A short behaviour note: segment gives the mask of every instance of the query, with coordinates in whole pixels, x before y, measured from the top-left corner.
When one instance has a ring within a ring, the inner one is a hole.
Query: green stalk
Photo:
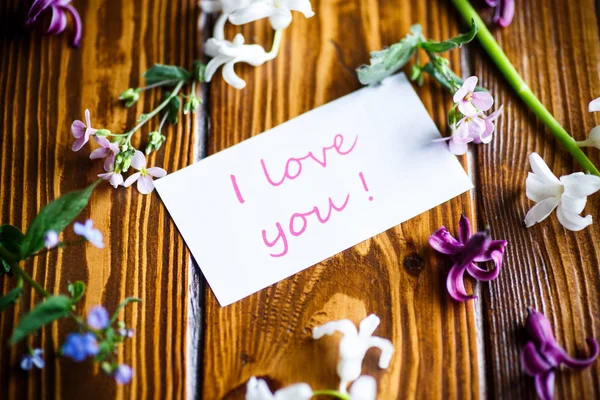
[[[329,396],[333,397],[337,399],[348,400],[350,399],[349,395],[344,394],[334,390],[317,390],[313,392],[313,397],[320,396]]]
[[[520,97],[533,112],[568,151],[583,168],[587,172],[600,176],[600,172],[578,146],[576,142],[544,106],[531,90],[511,63],[478,14],[468,0],[451,0],[465,21],[469,22],[474,19],[479,28],[479,30],[476,37],[484,49]]]

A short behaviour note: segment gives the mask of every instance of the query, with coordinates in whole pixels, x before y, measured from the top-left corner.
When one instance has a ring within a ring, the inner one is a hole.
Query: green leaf
[[[99,181],[97,181],[83,190],[68,193],[51,202],[44,206],[28,228],[20,249],[20,255],[23,260],[44,247],[44,236],[47,231],[53,230],[59,233],[67,227],[81,212],[87,205],[92,192]]]
[[[20,247],[22,243],[24,236],[22,232],[16,227],[12,225],[0,225],[0,244],[7,250],[18,257],[20,254]],[[11,270],[10,261],[0,258],[0,274],[7,273]]]
[[[405,66],[417,49],[419,44],[423,39],[420,25],[413,25],[409,34],[399,42],[384,50],[372,52],[371,55],[370,65],[363,65],[357,69],[357,74],[360,82],[364,85],[371,85],[379,83],[385,78],[392,75]]]
[[[177,124],[179,116],[179,111],[181,107],[181,100],[178,96],[174,96],[169,102],[165,109],[164,113],[168,113],[167,119],[169,123],[173,124]],[[163,101],[170,97],[171,93],[166,91],[163,98]]]
[[[69,283],[68,286],[68,290],[71,295],[72,300],[71,300],[73,304],[79,301],[83,296],[85,294],[86,286],[83,282],[79,281],[75,281],[77,282]]]
[[[142,302],[142,300],[138,298],[132,297],[128,297],[119,304],[110,320],[110,326],[114,323],[117,318],[118,314],[123,307],[132,302]]]
[[[164,86],[175,86],[179,81],[188,79],[192,77],[192,74],[180,67],[176,66],[159,64],[156,64],[141,75],[145,78],[145,80],[147,85],[151,85],[159,83],[164,83]]]
[[[17,303],[18,298],[23,294],[23,288],[21,287],[15,287],[4,296],[5,297],[0,298],[0,312],[4,311],[7,308],[12,305]]]
[[[12,345],[24,339],[26,336],[35,332],[45,325],[54,321],[60,318],[66,317],[72,306],[71,299],[63,295],[62,295],[48,297],[44,302],[38,304],[34,309],[23,317],[14,331],[10,339],[10,344]]]
[[[445,41],[439,42],[430,41],[421,43],[420,46],[423,49],[430,52],[437,53],[445,52],[460,47],[464,44],[471,42],[476,36],[478,32],[478,26],[474,20],[472,20],[471,29],[467,32],[459,35],[453,38],[449,39]]]

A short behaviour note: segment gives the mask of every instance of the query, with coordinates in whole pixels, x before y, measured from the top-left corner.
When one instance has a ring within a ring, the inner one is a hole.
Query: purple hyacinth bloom
[[[114,373],[114,377],[115,381],[119,384],[126,384],[130,382],[133,376],[133,371],[131,367],[125,364],[121,364],[115,369]]]
[[[88,312],[86,320],[87,324],[93,329],[98,330],[102,330],[109,326],[109,315],[106,309],[102,306],[94,307]]]
[[[68,357],[77,362],[80,362],[89,356],[94,356],[98,354],[99,348],[96,338],[92,333],[88,332],[83,334],[73,333],[69,334],[62,348],[62,352],[64,356]]]
[[[430,236],[429,241],[430,246],[440,253],[449,255],[454,262],[447,279],[447,290],[451,297],[458,301],[464,301],[476,298],[476,296],[467,294],[463,280],[465,271],[479,281],[490,281],[498,277],[502,264],[502,259],[507,240],[490,240],[488,232],[481,232],[471,235],[470,223],[467,217],[462,214],[459,224],[459,240],[455,239],[444,226]],[[491,270],[484,269],[476,265],[475,262],[486,262],[493,261],[496,267]]]
[[[55,34],[56,35],[61,33],[66,29],[67,21],[67,14],[71,15],[74,25],[74,34],[72,44],[75,47],[79,47],[82,31],[82,23],[78,11],[70,4],[72,0],[35,0],[32,5],[27,15],[26,26],[30,27],[40,20],[42,15],[47,14],[50,16],[50,23],[45,33],[49,35]]]
[[[41,369],[45,366],[45,362],[42,357],[43,351],[40,349],[33,349],[26,355],[24,355],[21,361],[20,366],[23,370],[27,370],[27,371],[31,370],[34,366]]]
[[[515,5],[514,0],[486,0],[487,4],[492,7],[495,7],[495,11],[494,22],[503,27],[507,27],[511,23],[514,16],[515,10]]]
[[[529,340],[521,352],[521,363],[522,367],[527,374],[535,378],[535,385],[538,396],[543,400],[549,400],[553,398],[554,390],[555,372],[562,363],[574,369],[581,369],[589,367],[595,360],[599,353],[600,349],[596,340],[588,337],[587,342],[592,350],[592,355],[584,359],[576,359],[569,356],[566,352],[557,342],[553,334],[549,321],[543,314],[532,309],[528,309],[529,313],[526,322],[526,329],[532,340]]]

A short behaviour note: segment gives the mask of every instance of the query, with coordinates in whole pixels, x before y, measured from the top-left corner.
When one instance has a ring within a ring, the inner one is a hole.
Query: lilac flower
[[[122,184],[123,184],[124,180],[122,174],[114,171],[104,173],[96,175],[101,179],[105,180],[109,181],[109,182],[115,189]]]
[[[29,371],[34,366],[40,369],[44,368],[45,362],[42,357],[43,351],[40,349],[34,349],[30,350],[29,354],[23,356],[20,365],[21,369]]]
[[[88,313],[86,320],[87,324],[93,329],[98,330],[102,330],[109,326],[109,315],[106,309],[102,306],[96,306],[91,309]]]
[[[83,334],[76,333],[72,333],[68,335],[66,340],[62,347],[62,354],[67,357],[71,358],[73,361],[80,362],[89,356],[94,356],[98,354],[99,348],[96,338],[92,332],[88,332]]]
[[[132,329],[125,328],[121,328],[118,330],[118,334],[124,338],[132,338],[134,335],[134,330]]]
[[[76,222],[74,225],[74,232],[78,235],[83,237],[89,242],[96,247],[102,249],[104,246],[102,233],[97,229],[93,228],[93,220],[89,219],[83,224]]]
[[[529,308],[526,323],[526,328],[532,340],[528,341],[521,353],[521,363],[522,367],[527,374],[535,378],[535,385],[538,396],[543,400],[549,400],[553,398],[554,388],[555,373],[561,363],[575,369],[581,369],[589,367],[597,357],[600,349],[596,340],[588,337],[587,341],[592,350],[592,355],[584,359],[576,359],[569,356],[566,352],[557,342],[553,334],[549,321],[543,314]]]
[[[164,169],[157,167],[146,168],[146,160],[144,155],[141,151],[136,151],[131,162],[131,166],[140,172],[135,173],[128,177],[122,186],[128,187],[137,181],[137,188],[140,193],[147,194],[154,190],[153,177],[160,178],[166,175],[166,171]]]
[[[495,11],[494,22],[503,27],[507,27],[511,23],[514,16],[515,11],[515,7],[514,0],[486,0],[487,4],[492,7],[495,7]]]
[[[130,382],[133,376],[133,371],[131,367],[125,364],[120,364],[115,370],[113,375],[115,380],[118,384],[126,384]]]
[[[477,297],[473,295],[467,295],[463,280],[465,271],[479,281],[490,281],[498,277],[502,264],[502,259],[507,240],[491,240],[487,232],[479,232],[471,236],[471,230],[470,223],[466,216],[462,215],[459,224],[459,240],[455,240],[444,226],[429,237],[429,245],[441,254],[449,254],[454,263],[447,278],[447,290],[451,297],[458,301],[465,301]],[[479,267],[473,262],[486,262],[493,261],[495,265],[495,269],[487,270]]]
[[[56,247],[59,243],[58,234],[57,232],[53,230],[48,230],[44,235],[44,246],[47,248],[52,248]]]
[[[465,80],[461,88],[457,90],[453,97],[454,103],[458,103],[458,109],[464,116],[469,117],[476,115],[481,112],[487,111],[492,107],[494,100],[490,94],[486,92],[475,92],[478,80],[477,76],[471,76]]]
[[[34,1],[27,15],[26,26],[30,27],[33,26],[40,16],[44,14],[51,14],[51,18],[50,23],[46,31],[47,35],[60,34],[65,30],[67,22],[67,13],[71,15],[74,25],[74,34],[72,44],[75,48],[79,46],[82,32],[82,23],[79,15],[76,9],[70,4],[72,0],[34,0]]]
[[[106,137],[97,135],[93,137],[100,146],[101,147],[93,151],[90,155],[90,159],[105,159],[104,166],[104,170],[108,172],[112,170],[114,163],[116,155],[120,152],[119,147],[117,143],[110,142]]]
[[[72,151],[79,151],[89,140],[90,136],[95,135],[97,129],[91,128],[90,113],[86,108],[85,113],[86,124],[79,120],[76,120],[72,123],[71,128],[72,134],[76,139],[72,146]]]

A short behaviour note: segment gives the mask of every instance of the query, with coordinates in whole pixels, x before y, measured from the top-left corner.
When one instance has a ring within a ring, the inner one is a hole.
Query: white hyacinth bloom
[[[318,339],[326,335],[332,335],[336,332],[342,333],[343,337],[340,342],[339,349],[339,361],[337,367],[337,373],[341,380],[339,390],[342,393],[347,393],[347,387],[349,383],[358,379],[361,373],[362,367],[362,362],[368,350],[373,347],[377,347],[382,351],[379,360],[379,367],[384,369],[389,366],[394,350],[392,343],[388,340],[383,338],[372,336],[372,334],[380,323],[380,319],[375,315],[371,314],[360,322],[358,331],[353,323],[349,320],[332,321],[324,324],[313,329],[313,338]]]
[[[588,110],[590,112],[595,112],[600,111],[600,98],[598,98],[593,100],[589,103]]]
[[[591,130],[588,136],[587,140],[577,142],[578,146],[583,147],[595,147],[600,149],[600,126],[597,126]],[[600,98],[590,101],[588,108],[589,112],[595,112],[600,111]]]
[[[267,384],[263,379],[258,379],[255,377],[251,377],[247,383],[246,400],[308,400],[313,396],[313,392],[310,386],[305,383],[300,383],[288,386],[279,390],[274,393],[272,393]]]
[[[546,218],[556,209],[559,222],[567,229],[574,231],[580,231],[592,223],[592,215],[583,217],[579,215],[583,210],[587,201],[587,197],[600,189],[600,177],[579,172],[564,176],[559,179],[555,176],[541,157],[536,153],[531,153],[530,158],[530,163],[533,173],[529,173],[526,182],[526,196],[537,204],[530,209],[525,218],[525,227],[530,227]]]
[[[244,44],[245,40],[242,34],[237,34],[232,42],[227,40],[216,38],[211,38],[206,42],[205,53],[212,58],[207,65],[205,72],[205,79],[209,82],[216,71],[221,66],[223,66],[222,74],[225,81],[229,84],[237,89],[242,89],[246,86],[246,82],[235,73],[234,67],[235,63],[244,62],[254,66],[259,66],[272,59],[273,55],[265,51],[262,46],[256,44],[248,45]]]
[[[233,25],[241,25],[261,19],[268,18],[274,30],[286,29],[292,21],[292,15],[291,11],[300,11],[307,19],[314,15],[311,4],[309,0],[246,0],[241,2],[233,11],[233,7],[226,11],[230,11],[229,20]]]

